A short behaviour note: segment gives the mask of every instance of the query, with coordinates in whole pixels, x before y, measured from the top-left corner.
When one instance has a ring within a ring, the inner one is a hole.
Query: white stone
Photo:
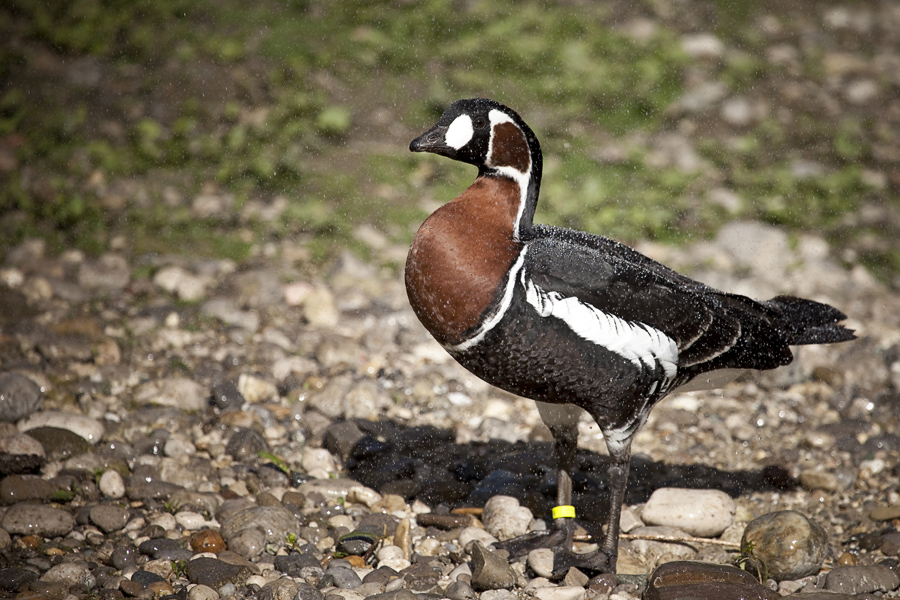
[[[376,557],[381,561],[399,558],[403,558],[403,550],[399,546],[393,545],[385,545],[376,553]]]
[[[112,498],[122,498],[125,494],[125,487],[123,479],[117,471],[113,470],[107,470],[100,477],[98,485],[100,491],[104,496]]]
[[[340,317],[339,312],[335,304],[334,298],[330,291],[323,287],[317,287],[310,291],[305,297],[303,301],[303,314],[309,324],[315,327],[332,328],[337,325]]]
[[[159,270],[154,276],[153,280],[154,284],[186,301],[196,301],[202,299],[206,293],[207,281],[197,276],[178,266],[167,266]]]
[[[102,423],[94,419],[81,415],[71,413],[54,411],[42,411],[33,414],[18,423],[18,429],[23,432],[40,427],[51,427],[68,430],[80,436],[95,445],[102,437],[104,430]]]
[[[474,541],[480,542],[486,546],[498,542],[497,538],[492,535],[485,530],[477,527],[466,527],[459,533],[459,544],[464,548],[470,543]]]
[[[198,513],[190,511],[184,511],[176,513],[175,521],[185,529],[191,531],[197,530],[203,527],[207,523],[203,516]]]
[[[169,457],[176,458],[193,455],[196,451],[196,448],[193,443],[185,439],[175,438],[170,438],[165,442],[163,450],[164,454]]]
[[[716,58],[721,57],[724,52],[725,47],[721,40],[713,34],[707,33],[698,33],[696,34],[686,35],[682,37],[682,49],[689,55],[695,58]]]
[[[348,493],[347,498],[348,501],[364,505],[370,508],[383,498],[381,494],[374,490],[365,486],[357,485],[358,486],[351,487]]]
[[[700,490],[673,488],[660,488],[653,493],[643,509],[641,519],[649,525],[658,525],[678,528],[692,535],[704,537],[717,537],[733,522],[735,513],[735,504],[727,494],[718,490]]]
[[[303,452],[301,463],[302,468],[308,473],[318,470],[321,470],[327,473],[332,473],[336,471],[337,467],[335,459],[328,450],[321,448],[306,448]]]
[[[380,560],[378,564],[379,568],[382,567],[389,567],[399,572],[411,565],[411,561],[401,558],[387,558],[389,559]]]
[[[532,595],[539,600],[582,600],[585,596],[586,592],[585,588],[578,586],[560,586],[556,587],[542,587],[533,590]]]
[[[208,389],[187,378],[174,377],[161,380],[148,382],[140,386],[133,397],[138,404],[151,404],[174,407],[189,412],[202,411],[206,406],[209,393]]]
[[[150,518],[149,523],[152,525],[157,525],[167,531],[173,530],[177,524],[175,517],[169,513],[162,513]]]
[[[490,498],[484,508],[482,519],[487,531],[499,539],[503,540],[519,536],[527,533],[529,526],[533,520],[533,515],[529,509],[520,505],[516,498],[501,495]]]
[[[215,590],[208,586],[202,584],[198,584],[191,587],[188,592],[188,600],[218,600],[219,595]]]
[[[553,551],[548,548],[538,548],[529,552],[527,558],[527,564],[538,576],[548,578],[552,576],[554,557]]]
[[[251,403],[258,403],[278,396],[278,391],[276,386],[269,382],[249,374],[243,373],[239,376],[237,387],[246,400]]]

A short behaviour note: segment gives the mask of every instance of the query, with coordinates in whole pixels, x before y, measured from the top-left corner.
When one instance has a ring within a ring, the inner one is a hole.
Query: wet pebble
[[[43,465],[46,459],[46,455],[43,445],[31,436],[20,433],[0,437],[0,474],[9,474],[26,473],[34,470]]]
[[[770,577],[778,581],[786,579],[797,579],[817,573],[828,551],[827,535],[820,526],[801,513],[794,511],[780,511],[761,516],[750,522],[744,532],[741,542],[741,548],[752,548],[752,555],[759,558],[764,564]]]
[[[206,557],[200,557],[190,560],[187,564],[185,570],[188,579],[193,583],[202,584],[214,589],[218,589],[229,583],[240,585],[252,574],[253,570],[247,566],[231,564],[222,560]]]
[[[718,490],[701,490],[677,488],[662,488],[655,490],[641,512],[641,520],[648,525],[658,525],[672,527],[683,530],[691,535],[703,537],[717,537],[731,525],[734,519],[735,507],[733,500],[726,494]]]
[[[128,521],[130,514],[128,510],[120,506],[112,505],[102,504],[90,508],[90,520],[102,530],[107,533],[122,529]]]
[[[866,566],[856,566],[838,567],[829,572],[825,581],[825,590],[839,592],[854,595],[875,592],[889,592],[900,587],[900,576],[891,568],[881,565],[870,565]]]
[[[17,373],[0,372],[0,421],[15,422],[30,415],[41,408],[43,397],[40,387],[29,378]]]
[[[98,487],[101,493],[106,497],[115,499],[122,498],[125,494],[125,485],[122,476],[116,471],[111,469],[104,472],[101,476],[98,483]]]
[[[104,427],[99,421],[82,415],[57,411],[41,411],[19,422],[18,427],[23,432],[46,427],[67,430],[75,434],[93,444],[99,442],[104,432]]]
[[[70,513],[64,510],[48,506],[26,503],[20,503],[10,507],[0,522],[3,528],[11,534],[26,535],[34,535],[47,538],[61,536],[68,534],[74,526],[74,518]]]
[[[145,404],[178,408],[186,412],[202,411],[206,406],[208,394],[207,389],[190,379],[179,377],[173,377],[162,380],[148,382],[140,386],[135,392],[134,399],[138,404]]]
[[[94,588],[96,584],[96,580],[90,569],[88,563],[82,560],[62,563],[53,567],[44,574],[39,580],[50,583],[61,583],[67,586],[90,590]]]
[[[526,534],[533,519],[531,511],[526,507],[521,506],[516,498],[501,495],[492,497],[485,505],[482,516],[482,520],[487,531],[500,540],[504,540]]]
[[[25,501],[41,501],[49,499],[59,488],[55,485],[38,476],[32,475],[11,475],[0,480],[0,505],[10,505]]]

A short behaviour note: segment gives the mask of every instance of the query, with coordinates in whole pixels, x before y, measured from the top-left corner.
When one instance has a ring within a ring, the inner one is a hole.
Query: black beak
[[[446,126],[435,125],[436,126],[414,139],[409,146],[410,151],[415,152],[432,152],[441,155],[447,156],[449,152],[454,150],[445,144],[445,138],[447,130]]]

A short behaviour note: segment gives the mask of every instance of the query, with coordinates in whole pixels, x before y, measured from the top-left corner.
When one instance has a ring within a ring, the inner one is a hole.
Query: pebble
[[[229,583],[237,585],[243,584],[253,572],[250,567],[231,564],[218,559],[206,557],[198,557],[189,561],[185,568],[185,573],[190,582],[205,585],[214,589],[218,589]]]
[[[900,518],[900,505],[894,505],[892,506],[880,506],[871,510],[868,517],[875,521],[885,521]]]
[[[0,521],[0,526],[11,534],[26,535],[34,535],[47,538],[67,535],[73,528],[75,523],[73,516],[65,510],[37,504],[19,503],[10,507]]]
[[[794,511],[780,511],[761,516],[750,522],[744,532],[741,542],[741,548],[752,547],[751,555],[757,557],[765,564],[769,576],[778,581],[789,579],[797,579],[817,573],[828,551],[827,535],[821,527],[801,513]]]
[[[178,266],[170,265],[159,270],[153,277],[153,283],[163,289],[174,294],[180,299],[189,302],[197,302],[205,297],[208,281],[191,273],[183,268]]]
[[[584,588],[579,586],[556,586],[539,588],[532,591],[532,595],[539,600],[581,600],[586,597],[586,592]]]
[[[263,552],[266,542],[266,536],[261,530],[254,527],[249,527],[239,531],[238,533],[228,538],[228,546],[231,550],[244,557],[249,559],[259,555]]]
[[[106,497],[115,499],[122,498],[125,494],[125,485],[122,477],[116,470],[106,470],[101,476],[98,483],[98,487],[101,493]]]
[[[530,551],[527,556],[527,564],[539,577],[550,578],[552,577],[554,561],[554,554],[552,550],[548,548],[539,548]]]
[[[289,533],[295,533],[301,526],[299,519],[292,513],[282,506],[258,506],[242,510],[226,518],[220,517],[221,531],[225,539],[229,540],[239,532],[250,527],[256,528],[262,532],[267,543],[283,543]]]
[[[219,594],[211,587],[201,584],[196,584],[189,589],[187,594],[188,600],[218,600]]]
[[[839,489],[839,483],[837,478],[834,474],[822,471],[810,470],[805,470],[799,474],[799,481],[804,488],[811,491],[815,490],[834,491]]]
[[[18,433],[0,437],[0,474],[26,473],[35,470],[45,462],[46,454],[43,445],[29,435]]]
[[[220,532],[212,529],[203,529],[192,534],[190,540],[191,549],[195,552],[208,552],[216,554],[226,549],[225,542]],[[250,557],[237,552],[246,558]]]
[[[523,535],[528,532],[529,526],[533,520],[532,512],[526,507],[521,506],[516,498],[500,495],[491,498],[484,506],[482,520],[487,531],[499,540],[504,540]]]
[[[476,590],[482,591],[486,590],[509,589],[515,585],[516,577],[506,560],[497,553],[486,549],[482,544],[476,543],[471,547],[473,568],[471,585]]]
[[[239,376],[237,385],[237,389],[246,401],[252,403],[260,403],[278,396],[278,391],[275,385],[258,377],[244,373]]]
[[[122,529],[128,521],[130,516],[130,512],[121,506],[102,504],[90,508],[90,520],[103,531],[108,533]]]
[[[239,327],[249,332],[256,332],[260,326],[260,319],[259,314],[255,311],[249,311],[241,310],[236,302],[229,298],[214,298],[204,303],[201,307],[201,312],[205,315],[219,319],[225,324]]]
[[[178,408],[186,412],[195,412],[203,410],[206,406],[209,393],[207,389],[194,381],[183,377],[174,377],[161,380],[148,382],[140,386],[135,392],[134,401],[141,405],[154,405]]]
[[[94,444],[100,441],[104,432],[104,428],[101,422],[83,415],[56,411],[42,411],[32,415],[18,423],[19,430],[25,432],[44,427],[48,427],[67,430]]]
[[[92,573],[87,562],[80,560],[62,563],[51,568],[39,579],[43,582],[52,583],[61,583],[71,587],[77,587],[82,589],[91,590],[96,586],[96,579]]]
[[[763,586],[751,575],[747,572],[731,566],[691,561],[674,561],[659,566],[649,577],[643,600],[683,600],[689,598],[693,600],[775,600],[782,598],[780,594]]]
[[[15,422],[30,415],[40,409],[43,402],[43,395],[39,386],[27,377],[16,373],[5,372],[0,374],[0,421]]]
[[[676,488],[661,488],[654,491],[641,512],[641,520],[648,525],[659,525],[677,528],[693,536],[706,537],[717,537],[733,523],[735,512],[735,504],[727,494],[718,490],[703,490]]]
[[[877,565],[837,567],[828,573],[825,580],[825,590],[839,592],[852,595],[875,592],[890,592],[900,587],[900,575],[894,570],[886,566],[875,564]]]

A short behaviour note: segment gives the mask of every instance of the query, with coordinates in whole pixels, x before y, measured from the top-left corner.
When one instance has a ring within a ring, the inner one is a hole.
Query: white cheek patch
[[[474,131],[471,118],[467,115],[459,115],[451,124],[448,128],[445,138],[445,143],[454,149],[458,150],[467,144],[472,138]]]

